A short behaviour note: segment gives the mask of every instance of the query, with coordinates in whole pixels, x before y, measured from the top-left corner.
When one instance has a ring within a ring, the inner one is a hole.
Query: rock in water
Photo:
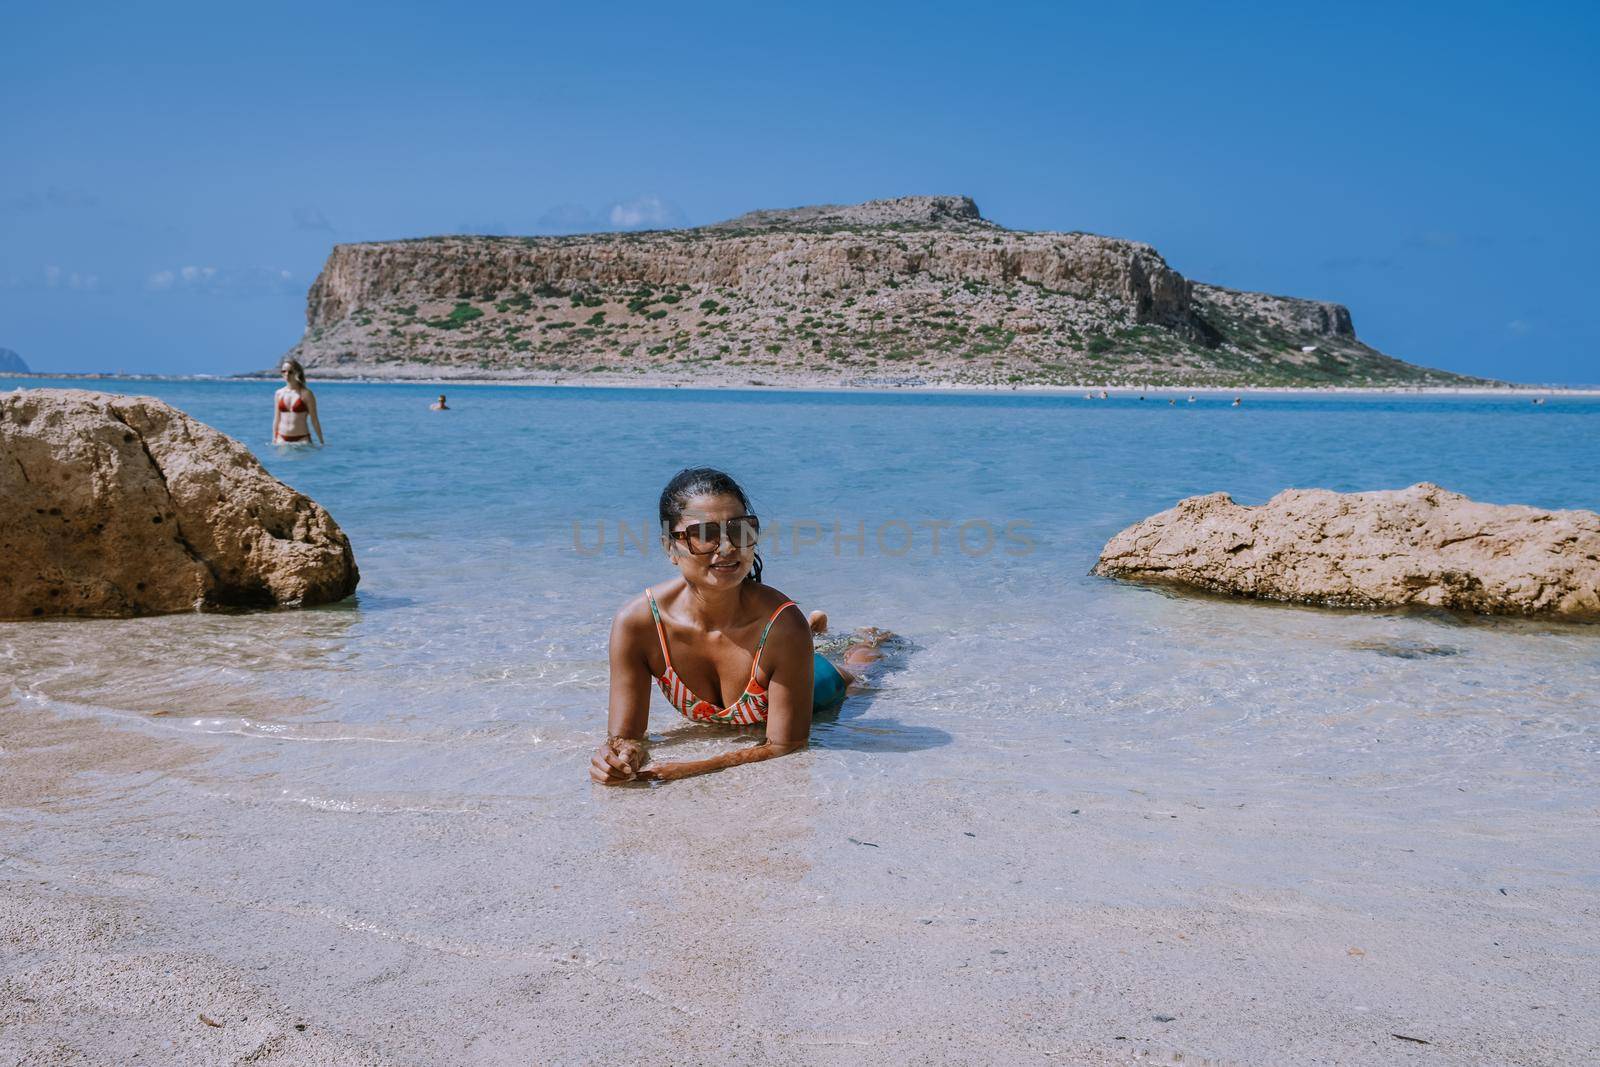
[[[1192,498],[1120,532],[1107,543],[1093,572],[1103,576],[1172,584],[1243,596],[1335,606],[1372,607],[1419,605],[1486,613],[1600,621],[1600,515],[1589,511],[1554,511],[1479,503],[1426,482],[1405,489],[1346,494],[1325,490],[1285,490],[1260,507],[1241,506],[1222,492]]]
[[[324,508],[271,476],[242,444],[159,400],[66,389],[36,389],[0,396],[0,618],[66,615],[118,617],[237,607],[306,606],[340,600],[355,591],[359,575],[348,539]]]
[[[25,374],[31,373],[29,367],[16,351],[5,348],[0,348],[0,372],[17,373]]]

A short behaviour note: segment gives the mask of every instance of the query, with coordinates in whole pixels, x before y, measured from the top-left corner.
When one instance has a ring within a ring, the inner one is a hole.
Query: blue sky
[[[971,194],[988,217],[1013,228],[1083,230],[1147,241],[1194,280],[1347,303],[1361,338],[1398,357],[1452,370],[1532,382],[1600,383],[1600,315],[1595,314],[1600,238],[1600,10],[1590,5],[1316,5],[840,4],[482,4],[467,5],[10,5],[0,19],[0,337],[38,369],[225,373],[268,366],[301,334],[305,291],[333,243],[459,232],[537,233],[620,225],[707,223],[751,209],[924,193]]]

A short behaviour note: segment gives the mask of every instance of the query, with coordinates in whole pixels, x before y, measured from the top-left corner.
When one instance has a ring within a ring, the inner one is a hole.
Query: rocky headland
[[[7,348],[0,348],[0,373],[10,373],[27,374],[31,373],[30,369],[18,352]]]
[[[336,246],[309,292],[306,335],[289,353],[318,377],[538,378],[559,375],[626,380],[645,376],[690,382],[779,382],[985,385],[1176,384],[1199,386],[1451,386],[1479,381],[1400,362],[1358,341],[1348,309],[1336,304],[1232,290],[1193,282],[1174,270],[1148,244],[1088,234],[1013,231],[985,220],[968,197],[925,196],[754,213],[695,229],[553,237],[444,237]]]
[[[1105,547],[1093,572],[1103,576],[1181,586],[1240,596],[1332,606],[1370,608],[1414,605],[1470,612],[1600,622],[1600,514],[1583,510],[1547,511],[1525,506],[1480,503],[1426,482],[1405,489],[1344,494],[1327,490],[1285,490],[1261,506],[1242,506],[1220,492],[1188,499],[1115,535]]]
[[[339,600],[354,592],[359,576],[349,541],[325,509],[271,476],[242,444],[159,400],[64,389],[36,389],[0,395],[0,560],[0,619],[63,616],[118,617],[246,607],[307,606]]]

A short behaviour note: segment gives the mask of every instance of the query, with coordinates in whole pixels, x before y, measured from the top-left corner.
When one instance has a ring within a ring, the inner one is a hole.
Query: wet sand
[[[1294,790],[1263,804],[1257,787],[1204,786],[1184,775],[1132,785],[1070,759],[1025,757],[976,791],[937,781],[862,803],[820,791],[812,770],[822,751],[671,786],[606,790],[573,784],[571,812],[507,795],[450,811],[334,798],[225,802],[212,744],[176,743],[158,728],[47,714],[0,703],[0,743],[8,772],[0,789],[0,1063],[864,1063],[1049,1062],[1578,1064],[1596,1048],[1596,886],[1560,874],[1592,859],[1596,823],[1492,808],[1465,822],[1400,810],[1379,789],[1332,817]],[[1047,819],[1028,800],[1040,775],[1084,777]],[[152,800],[181,780],[183,805]],[[1340,783],[1341,811],[1358,783]]]

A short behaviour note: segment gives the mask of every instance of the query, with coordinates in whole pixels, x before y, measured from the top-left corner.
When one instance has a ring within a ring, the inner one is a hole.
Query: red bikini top
[[[301,413],[306,411],[307,407],[302,397],[297,394],[293,395],[293,399],[289,405],[285,406],[284,396],[281,392],[277,398],[277,410],[280,412],[290,412]]]
[[[691,721],[744,726],[765,722],[768,716],[767,686],[759,682],[757,672],[765,642],[776,618],[785,609],[799,606],[793,601],[787,600],[772,613],[761,633],[753,657],[750,678],[738,699],[722,709],[692,693],[673,667],[667,645],[666,632],[653,594],[647,587],[645,592],[658,634],[665,663],[665,671],[655,681],[671,705]]]

